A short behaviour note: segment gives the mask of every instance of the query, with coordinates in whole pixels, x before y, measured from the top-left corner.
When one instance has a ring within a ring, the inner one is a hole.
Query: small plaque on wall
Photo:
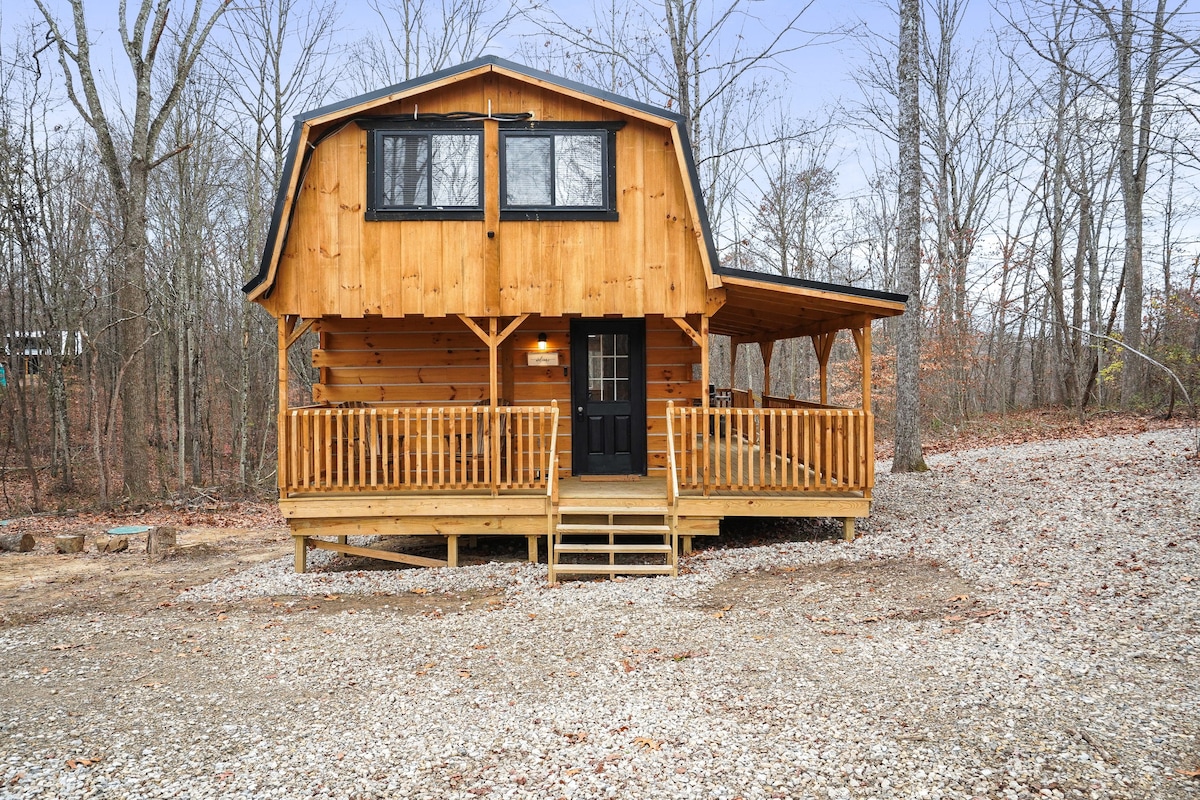
[[[530,352],[528,355],[528,366],[559,366],[559,356],[558,352]]]

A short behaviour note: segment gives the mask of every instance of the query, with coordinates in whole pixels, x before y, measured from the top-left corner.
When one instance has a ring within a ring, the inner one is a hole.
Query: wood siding
[[[494,113],[533,112],[536,121],[625,121],[616,144],[618,221],[496,221],[499,183],[495,122],[486,122],[485,219],[480,221],[444,220],[366,221],[366,132],[352,122],[329,132],[312,153],[298,196],[275,286],[263,305],[275,315],[294,314],[304,318],[467,314],[473,316],[533,314],[602,316],[606,314],[679,316],[704,312],[707,289],[700,231],[691,214],[671,129],[505,76],[487,74],[436,89],[372,111],[380,115],[460,111],[487,112],[489,99]]]
[[[391,319],[375,317],[359,319],[324,318],[315,323],[322,347],[312,352],[312,364],[320,369],[313,400],[320,403],[358,403],[407,406],[466,405],[488,401],[488,349],[457,317]],[[501,398],[506,404],[523,406],[546,405],[556,399],[563,410],[559,427],[559,450],[563,476],[569,474],[571,435],[569,360],[570,349],[568,317],[530,318],[503,343]],[[701,351],[671,320],[657,316],[648,318],[646,340],[648,465],[651,475],[665,470],[667,445],[665,419],[667,402],[673,399],[678,407],[701,398],[701,381],[693,378]],[[558,352],[559,367],[528,366],[528,354],[536,352],[539,333],[546,333],[549,352]]]

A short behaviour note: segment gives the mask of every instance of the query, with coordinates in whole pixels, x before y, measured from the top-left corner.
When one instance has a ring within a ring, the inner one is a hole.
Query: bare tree
[[[354,50],[360,88],[366,91],[412,79],[480,56],[524,13],[523,3],[498,2],[494,0],[366,0],[377,19],[376,34],[358,43]]]
[[[237,273],[230,276],[230,285],[237,288],[258,270],[273,197],[282,177],[290,116],[322,102],[333,85],[333,74],[326,66],[337,21],[337,6],[322,1],[304,5],[298,0],[263,0],[256,5],[224,17],[228,33],[211,62],[210,73],[221,82],[228,126],[238,133],[232,138],[241,151],[239,204],[244,210],[245,222],[237,245]],[[235,313],[239,325],[236,417],[232,420],[235,433],[239,483],[250,484],[254,385],[262,381],[251,365],[261,360],[264,345],[274,357],[273,324],[259,306],[237,301]],[[277,383],[269,379],[262,388],[270,402]],[[263,462],[261,450],[256,462]]]
[[[1091,44],[1089,60],[1062,61],[1058,51],[1039,44],[1034,35],[1040,28],[1038,5],[1020,9],[1025,15],[1018,21],[1012,13],[1009,22],[1037,55],[1068,70],[1088,85],[1099,102],[1107,103],[1116,119],[1117,170],[1123,206],[1124,250],[1121,289],[1124,293],[1123,340],[1136,350],[1141,347],[1144,301],[1144,206],[1148,189],[1149,166],[1158,149],[1164,97],[1175,107],[1170,110],[1188,112],[1187,101],[1173,96],[1169,89],[1188,85],[1200,64],[1200,33],[1188,26],[1189,16],[1185,2],[1169,7],[1166,0],[1154,0],[1152,5],[1126,0],[1114,5],[1094,0],[1057,0],[1045,4],[1052,18],[1061,13],[1059,6],[1067,2],[1084,12],[1093,22],[1093,29],[1075,34],[1075,41]],[[1122,380],[1123,403],[1134,403],[1142,388],[1145,370],[1138,359],[1126,359]]]
[[[99,158],[117,201],[120,229],[118,244],[122,271],[118,292],[120,353],[125,363],[121,401],[122,443],[122,472],[125,493],[136,503],[150,496],[150,445],[147,439],[147,415],[157,399],[151,394],[145,348],[148,339],[146,249],[148,180],[152,170],[176,153],[159,154],[158,145],[162,130],[215,23],[228,6],[223,1],[205,15],[203,0],[196,0],[177,31],[170,36],[171,52],[161,50],[172,6],[171,0],[142,0],[131,20],[124,0],[119,6],[119,36],[135,83],[132,114],[119,129],[113,106],[117,101],[101,96],[99,67],[93,61],[84,0],[70,0],[72,16],[70,28],[64,28],[42,0],[35,0],[55,42],[69,100],[95,135]],[[155,79],[161,80],[166,89],[156,96]]]
[[[921,445],[919,368],[921,316],[920,285],[920,188],[921,181],[919,88],[920,84],[919,58],[921,27],[921,0],[900,0],[900,25],[898,69],[898,99],[899,169],[897,259],[897,289],[909,295],[907,311],[896,323],[896,415],[893,472],[927,471]]]
[[[754,16],[748,0],[716,4],[708,0],[611,1],[592,7],[592,15],[581,22],[544,7],[535,17],[542,30],[539,42],[547,37],[561,44],[543,62],[546,67],[562,69],[566,74],[674,110],[683,117],[700,175],[707,212],[717,237],[721,237],[727,210],[731,207],[746,154],[763,143],[755,138],[752,121],[761,116],[768,72],[779,67],[779,57],[825,38],[802,30],[800,23],[812,0],[798,3],[786,18],[768,28]]]

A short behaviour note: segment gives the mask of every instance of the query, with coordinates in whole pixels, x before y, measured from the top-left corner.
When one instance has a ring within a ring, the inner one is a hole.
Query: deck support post
[[[447,567],[458,567],[458,534],[449,534],[447,537]]]
[[[845,542],[853,542],[855,538],[855,517],[845,517],[843,520],[843,534]]]
[[[536,534],[531,534],[527,536],[528,560],[531,563],[538,563],[538,542],[539,536]]]
[[[299,536],[293,536],[295,548],[295,573],[302,574],[306,572],[307,537],[301,535]]]

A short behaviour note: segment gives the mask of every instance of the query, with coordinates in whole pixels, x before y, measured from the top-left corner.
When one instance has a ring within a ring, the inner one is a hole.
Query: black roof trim
[[[278,238],[286,235],[287,224],[281,219],[289,181],[294,169],[301,132],[304,124],[314,119],[354,108],[363,104],[415,89],[424,85],[491,65],[537,80],[541,80],[566,89],[583,93],[604,101],[657,117],[675,125],[679,135],[685,161],[696,202],[700,227],[714,272],[719,261],[684,118],[677,113],[639,101],[494,56],[483,57],[369,93],[363,94],[297,115],[280,185],[266,240],[258,274],[243,287],[243,292],[249,294],[267,280],[271,258]]]
[[[462,64],[448,68],[388,87],[354,97],[302,113],[296,119],[306,122],[310,120],[409,90],[462,73],[470,72],[483,66],[492,65],[536,79],[543,80],[565,88],[586,93],[606,101],[638,110],[674,122],[682,122],[683,118],[679,114],[613,93],[494,56],[484,56]]]
[[[294,123],[292,135],[283,167],[281,183],[277,190],[277,195],[262,253],[258,272],[242,289],[243,293],[249,294],[264,282],[269,274],[269,267],[275,243],[281,234],[283,209],[286,201],[288,182],[293,171],[299,145],[303,124],[298,120]]]
[[[731,277],[830,292],[892,302],[907,303],[908,295],[839,284],[810,280],[770,273],[724,267],[719,267],[714,270],[720,276]]]

